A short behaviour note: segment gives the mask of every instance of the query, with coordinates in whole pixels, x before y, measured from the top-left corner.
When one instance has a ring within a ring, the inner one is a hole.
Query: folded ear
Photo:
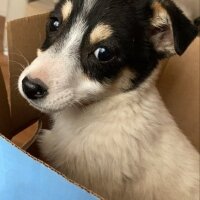
[[[184,52],[193,40],[197,35],[198,33],[197,29],[175,4],[170,0],[154,0],[153,5],[152,3],[153,16],[151,20],[151,25],[150,36],[156,50],[159,53],[165,57],[172,55],[176,53],[179,55],[183,54]]]

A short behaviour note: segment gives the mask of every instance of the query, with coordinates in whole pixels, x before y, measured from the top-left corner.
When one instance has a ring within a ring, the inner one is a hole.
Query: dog
[[[61,0],[50,14],[47,24],[46,38],[41,48],[38,52],[38,56],[21,74],[18,81],[18,87],[21,94],[32,106],[41,111],[51,115],[53,122],[51,130],[44,130],[38,140],[40,148],[42,154],[51,165],[69,178],[93,191],[108,200],[199,200],[199,154],[180,130],[167,110],[157,90],[155,85],[160,69],[159,64],[162,60],[175,54],[182,55],[198,33],[194,25],[171,0]]]

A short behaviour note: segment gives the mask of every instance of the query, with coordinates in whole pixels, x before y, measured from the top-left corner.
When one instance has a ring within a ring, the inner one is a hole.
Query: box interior
[[[36,56],[37,49],[41,46],[45,36],[45,26],[48,14],[43,14],[12,21],[7,24],[8,33],[9,63],[10,83],[8,87],[8,81],[5,78],[5,71],[3,76],[0,67],[0,89],[1,93],[0,104],[0,132],[9,139],[11,139],[22,148],[27,149],[30,145],[33,149],[32,153],[36,149],[34,145],[32,145],[35,139],[35,135],[38,134],[38,128],[40,123],[35,122],[43,117],[44,115],[30,107],[27,103],[20,95],[17,89],[17,80],[23,68],[33,61]],[[181,58],[176,56],[164,62],[163,63],[163,69],[157,84],[161,95],[168,109],[183,132],[197,149],[200,150],[199,117],[199,88],[200,46],[200,39],[198,36]],[[48,119],[43,121],[43,124],[48,124]],[[26,130],[29,125],[31,125],[31,129]],[[7,84],[5,85],[6,80]]]

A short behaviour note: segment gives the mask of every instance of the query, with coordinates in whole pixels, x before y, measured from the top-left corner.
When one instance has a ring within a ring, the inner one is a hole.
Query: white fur
[[[40,145],[43,155],[58,169],[72,179],[110,200],[199,200],[199,155],[186,138],[177,127],[161,100],[157,90],[154,86],[154,81],[150,80],[144,84],[138,90],[112,96],[92,105],[85,107],[84,109],[72,108],[53,115],[55,123],[51,132],[45,130],[40,139]]]

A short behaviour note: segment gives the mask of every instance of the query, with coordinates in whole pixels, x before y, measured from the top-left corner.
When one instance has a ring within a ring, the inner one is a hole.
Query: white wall
[[[25,16],[25,12],[27,3],[27,0],[0,0],[0,15],[7,17],[8,22],[10,20],[11,20],[23,17]]]
[[[0,15],[2,16],[6,16],[7,15],[7,11],[8,3],[9,0],[0,0]]]
[[[53,8],[54,7],[54,3],[58,1],[59,0],[39,0],[41,1],[31,3],[27,8],[27,4],[28,0],[0,0],[0,15],[7,17],[7,21],[9,21],[15,19],[24,17],[28,15],[29,16],[33,14],[37,14],[45,12],[47,12]],[[34,11],[32,14],[32,10]],[[30,14],[29,12],[30,10]]]
[[[8,21],[15,19],[24,17],[26,12],[27,0],[6,0],[9,1],[8,5],[7,20]]]
[[[200,1],[198,0],[174,0],[175,3],[185,12],[186,16],[190,18],[192,20],[193,20],[198,17],[200,16]]]

